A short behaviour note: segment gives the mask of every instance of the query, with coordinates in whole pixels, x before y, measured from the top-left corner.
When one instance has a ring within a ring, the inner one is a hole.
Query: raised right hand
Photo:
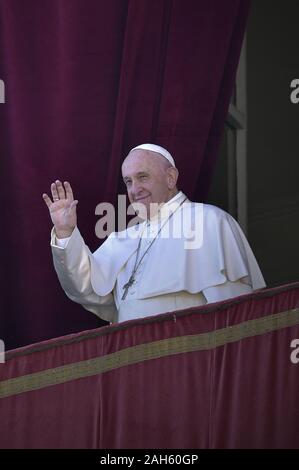
[[[51,185],[51,192],[53,200],[45,193],[42,196],[49,210],[50,216],[54,226],[57,238],[65,238],[71,236],[72,233],[77,223],[76,205],[78,204],[78,200],[74,200],[72,188],[69,182],[65,182],[62,184],[58,179],[53,183]]]

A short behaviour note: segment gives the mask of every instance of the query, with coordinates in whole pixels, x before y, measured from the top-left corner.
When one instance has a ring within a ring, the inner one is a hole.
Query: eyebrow
[[[134,176],[140,176],[145,174],[149,174],[148,173],[147,171],[141,171],[135,174],[137,175]],[[123,181],[126,181],[132,177],[129,176],[127,176],[123,178]]]

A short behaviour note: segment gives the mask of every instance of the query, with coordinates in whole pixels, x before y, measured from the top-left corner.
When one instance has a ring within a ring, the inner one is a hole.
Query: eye
[[[139,178],[142,180],[146,180],[147,179],[147,175],[143,175]]]
[[[126,179],[125,184],[127,187],[131,185],[131,180],[127,180]]]

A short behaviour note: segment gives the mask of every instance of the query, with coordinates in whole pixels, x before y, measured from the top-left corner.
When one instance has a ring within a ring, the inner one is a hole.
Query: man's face
[[[154,203],[159,204],[166,202],[169,198],[169,193],[171,189],[171,183],[167,169],[169,165],[166,159],[162,156],[155,152],[140,149],[132,151],[125,159],[122,166],[122,176],[127,188],[128,196],[131,204],[137,203],[145,205],[148,214],[150,214],[150,204]]]

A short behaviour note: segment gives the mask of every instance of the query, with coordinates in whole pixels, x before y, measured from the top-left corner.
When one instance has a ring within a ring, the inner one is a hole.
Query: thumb
[[[70,209],[71,211],[74,207],[75,208],[79,201],[78,200],[74,200],[71,204]]]

